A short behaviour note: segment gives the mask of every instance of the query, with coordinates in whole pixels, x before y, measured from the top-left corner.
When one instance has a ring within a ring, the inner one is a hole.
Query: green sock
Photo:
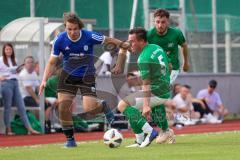
[[[130,123],[130,125],[132,129],[135,134],[139,134],[143,132],[142,129],[142,128],[147,121],[146,120],[141,114],[138,109],[137,109],[133,107],[129,106],[123,111],[123,115],[125,115],[128,119]]]
[[[158,105],[160,106],[156,106],[152,108],[152,112],[151,115],[152,119],[154,122],[155,123],[156,123],[158,127],[162,129],[164,131],[165,131],[169,128],[168,123],[166,116],[166,112],[165,107],[164,105]]]

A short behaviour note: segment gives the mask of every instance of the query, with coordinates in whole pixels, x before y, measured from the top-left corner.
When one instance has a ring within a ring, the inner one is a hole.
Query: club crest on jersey
[[[88,51],[88,45],[84,45],[83,49],[84,47],[84,51]]]
[[[96,91],[96,88],[95,87],[91,87],[91,91],[94,92]]]
[[[168,47],[170,48],[174,46],[174,43],[172,42],[170,43],[168,43]]]

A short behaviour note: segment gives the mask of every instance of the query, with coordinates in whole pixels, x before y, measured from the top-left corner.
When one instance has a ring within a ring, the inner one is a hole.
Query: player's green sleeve
[[[181,30],[177,30],[179,31],[178,34],[178,44],[181,45],[186,42],[186,40]]]

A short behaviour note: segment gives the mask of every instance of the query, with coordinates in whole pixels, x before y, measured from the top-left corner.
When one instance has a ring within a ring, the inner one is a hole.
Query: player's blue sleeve
[[[52,47],[51,55],[57,57],[59,56],[61,51],[60,50],[60,37],[58,36],[54,39]]]
[[[105,36],[99,33],[95,32],[90,32],[90,36],[89,34],[90,38],[90,42],[94,45],[95,44],[102,44],[104,42]]]

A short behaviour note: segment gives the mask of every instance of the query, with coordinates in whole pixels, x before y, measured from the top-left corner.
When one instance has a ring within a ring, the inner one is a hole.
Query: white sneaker
[[[156,143],[159,144],[166,143],[164,142],[171,144],[176,142],[174,132],[172,129],[168,129],[170,130],[163,132],[161,131],[159,135],[156,139]]]
[[[187,119],[184,123],[184,125],[188,126],[191,125],[195,125],[196,124],[198,120],[194,119]]]
[[[175,124],[184,124],[187,120],[188,122],[189,118],[181,114],[177,113],[174,115],[174,120]]]
[[[200,119],[200,121],[202,124],[206,124],[208,120],[206,119],[208,118],[204,117]]]
[[[213,124],[218,124],[223,123],[221,122],[223,121],[219,120],[210,113],[204,116],[206,117],[208,123]]]

